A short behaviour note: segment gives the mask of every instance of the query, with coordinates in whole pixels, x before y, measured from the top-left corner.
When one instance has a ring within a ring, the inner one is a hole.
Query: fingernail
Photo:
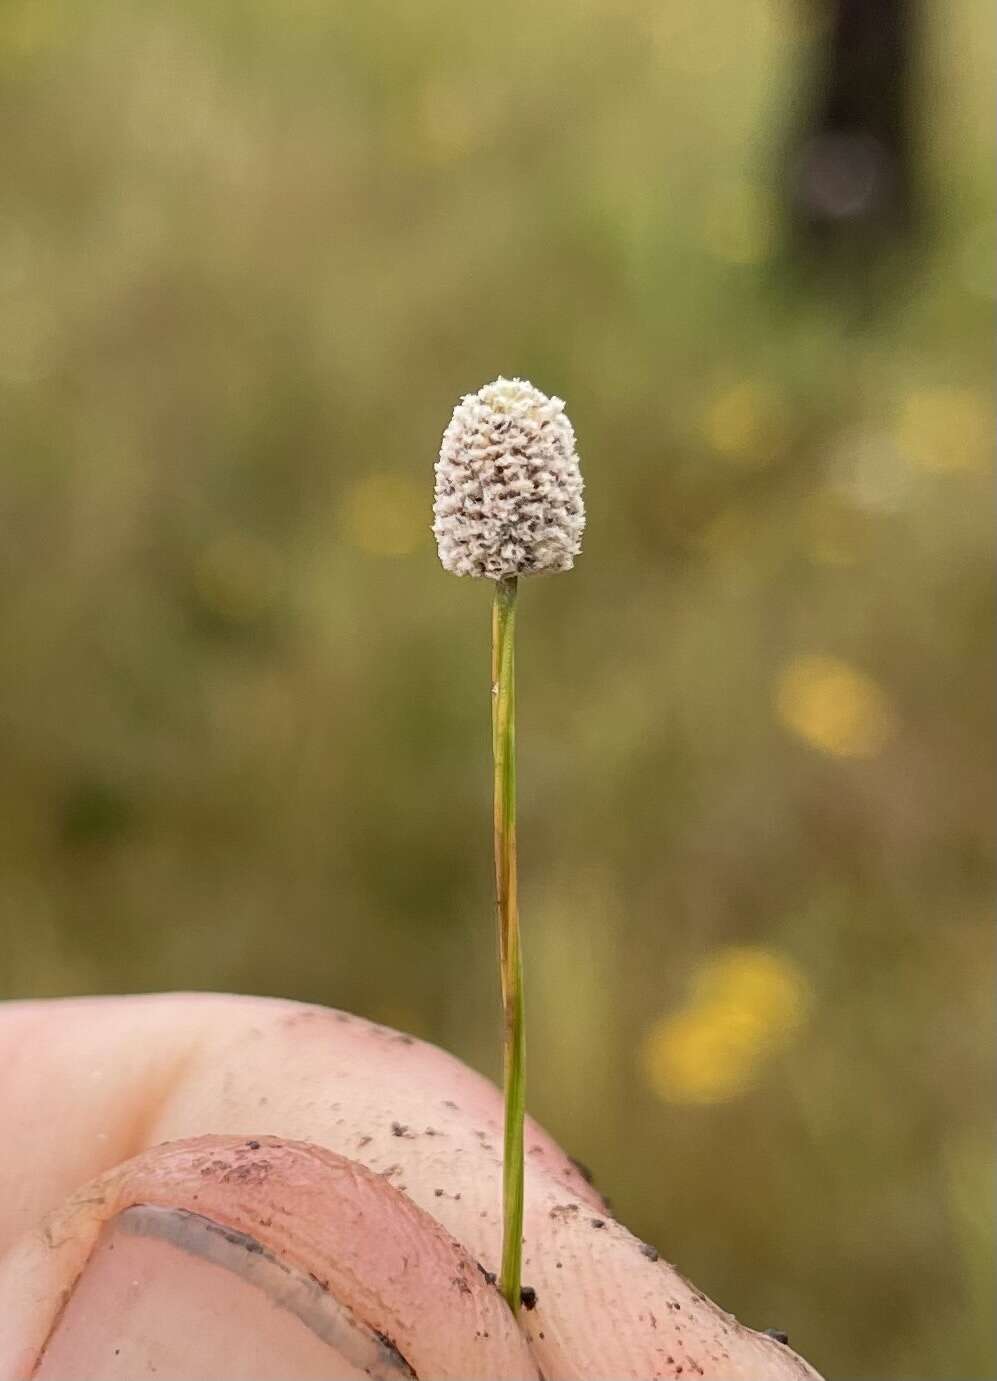
[[[106,1223],[96,1247],[59,1316],[34,1373],[40,1381],[124,1381],[153,1375],[175,1381],[311,1381],[335,1381],[369,1377],[391,1381],[415,1375],[390,1340],[370,1329],[328,1292],[327,1283],[282,1261],[254,1238],[187,1210],[136,1205]]]

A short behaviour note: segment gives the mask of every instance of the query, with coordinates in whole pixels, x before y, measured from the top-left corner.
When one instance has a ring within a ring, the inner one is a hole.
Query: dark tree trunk
[[[812,94],[805,104],[805,126],[791,158],[792,217],[797,248],[810,258],[849,245],[869,250],[871,241],[884,249],[911,225],[914,213],[911,161],[910,99],[914,0],[822,0],[828,20],[820,69],[814,75]]]

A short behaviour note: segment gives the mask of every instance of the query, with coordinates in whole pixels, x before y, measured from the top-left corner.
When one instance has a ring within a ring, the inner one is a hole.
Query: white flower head
[[[445,432],[435,470],[434,530],[443,567],[456,574],[494,579],[571,569],[580,549],[585,520],[582,482],[573,429],[560,399],[548,397],[525,380],[500,378],[460,401]]]

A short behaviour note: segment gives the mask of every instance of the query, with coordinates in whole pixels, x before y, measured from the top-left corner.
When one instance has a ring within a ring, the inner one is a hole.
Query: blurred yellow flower
[[[785,1047],[805,1023],[812,1005],[812,991],[805,975],[792,959],[771,949],[733,946],[708,957],[694,977],[689,999],[677,1012],[664,1015],[655,1022],[642,1043],[642,1067],[650,1087],[662,1100],[679,1103],[708,1104],[724,1101],[739,1094],[755,1082],[768,1059]]]
[[[376,472],[360,478],[347,492],[340,514],[342,531],[347,541],[364,551],[377,556],[399,557],[409,555],[428,536],[429,526],[423,491],[408,476],[387,472]]]
[[[775,709],[783,725],[815,748],[835,756],[850,758],[869,758],[878,753],[895,732],[896,718],[891,702],[881,687],[867,675],[840,659],[825,655],[803,655],[793,659],[779,676],[775,690]]]
[[[941,472],[986,468],[989,464],[993,431],[993,416],[987,400],[970,389],[952,387],[918,391],[909,395],[904,401],[897,424],[896,437],[900,450],[912,463],[926,470]]]
[[[692,981],[692,1000],[700,1006],[733,1005],[764,1015],[764,1023],[770,1028],[796,1029],[806,1015],[810,1001],[809,985],[801,970],[788,956],[767,948],[748,946],[733,946],[720,951],[706,959]]]

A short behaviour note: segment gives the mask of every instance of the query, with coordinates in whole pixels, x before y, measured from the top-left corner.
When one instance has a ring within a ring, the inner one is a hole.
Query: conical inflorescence
[[[545,395],[526,380],[500,378],[460,400],[444,434],[436,474],[433,528],[443,568],[456,574],[498,580],[530,574],[571,569],[580,550],[585,521],[582,480],[573,430],[560,399]]]

